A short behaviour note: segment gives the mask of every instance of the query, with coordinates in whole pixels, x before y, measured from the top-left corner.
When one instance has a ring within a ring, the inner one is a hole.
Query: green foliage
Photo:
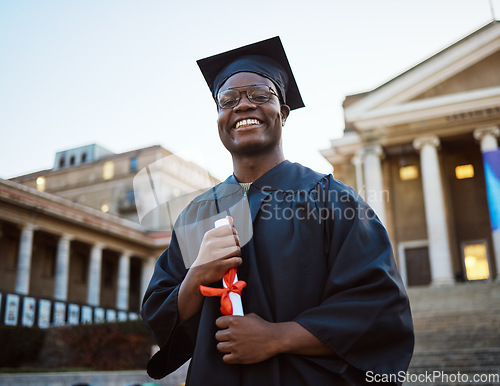
[[[0,367],[17,367],[25,363],[35,360],[43,344],[45,335],[45,331],[36,327],[32,328],[24,327],[0,326]]]

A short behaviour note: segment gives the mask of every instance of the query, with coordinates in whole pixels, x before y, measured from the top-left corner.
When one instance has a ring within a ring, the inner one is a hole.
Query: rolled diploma
[[[244,314],[241,300],[241,296],[238,294],[233,292],[229,292],[229,298],[231,302],[232,306],[232,314],[235,315],[240,316],[244,316]],[[214,224],[216,228],[227,225],[231,225],[228,219],[226,218],[216,220]],[[233,283],[236,283],[238,280],[237,274],[236,273]],[[224,278],[222,281],[224,288],[227,288],[227,286],[224,280]]]

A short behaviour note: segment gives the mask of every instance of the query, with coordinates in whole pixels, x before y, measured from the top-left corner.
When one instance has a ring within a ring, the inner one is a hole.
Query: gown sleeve
[[[321,304],[299,314],[294,320],[314,335],[334,352],[357,370],[359,375],[365,376],[364,372],[371,371],[377,374],[396,374],[400,371],[406,371],[413,352],[414,341],[413,328],[408,298],[394,260],[391,246],[386,230],[371,208],[359,197],[355,191],[330,177],[318,184],[317,195],[318,210],[330,213],[323,229],[327,255],[328,275]]]
[[[157,260],[154,272],[143,300],[141,311],[141,317],[160,347],[160,351],[155,354],[149,361],[147,369],[149,375],[155,379],[159,379],[174,371],[187,361],[192,355],[194,349],[199,320],[199,313],[187,320],[180,322],[178,312],[178,293],[181,283],[187,272],[180,250],[175,231],[174,230],[170,246]]]

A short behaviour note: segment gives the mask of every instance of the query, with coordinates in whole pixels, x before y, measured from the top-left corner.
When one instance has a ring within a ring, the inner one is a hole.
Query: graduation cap
[[[215,100],[218,92],[220,88],[229,77],[239,72],[251,72],[256,73],[269,79],[277,86],[282,102],[288,105],[292,111],[293,110],[304,106],[301,96],[283,47],[280,38],[277,36],[272,38],[238,48],[197,61],[197,63],[210,89]]]

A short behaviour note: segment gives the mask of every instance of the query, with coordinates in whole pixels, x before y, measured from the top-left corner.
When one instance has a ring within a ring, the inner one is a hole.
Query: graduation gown
[[[186,385],[331,385],[340,380],[339,375],[348,375],[354,383],[362,383],[366,370],[378,374],[396,374],[407,369],[413,352],[414,337],[408,298],[394,261],[387,232],[372,210],[353,189],[334,179],[332,175],[319,174],[299,164],[284,161],[253,182],[246,196],[233,176],[191,202],[178,219],[169,248],[157,260],[154,273],[144,298],[141,314],[161,349],[148,363],[148,373],[154,378],[160,378],[173,371],[191,358]],[[260,363],[248,365],[227,365],[222,360],[222,355],[217,349],[215,320],[220,316],[220,297],[206,297],[201,312],[188,320],[179,322],[177,298],[180,285],[197,253],[204,233],[213,226],[213,220],[232,214],[242,243],[243,264],[238,269],[238,277],[248,283],[242,294],[244,313],[255,313],[269,322],[296,321],[331,349],[335,355],[321,357],[281,354]],[[238,202],[248,201],[249,217],[239,216]]]

